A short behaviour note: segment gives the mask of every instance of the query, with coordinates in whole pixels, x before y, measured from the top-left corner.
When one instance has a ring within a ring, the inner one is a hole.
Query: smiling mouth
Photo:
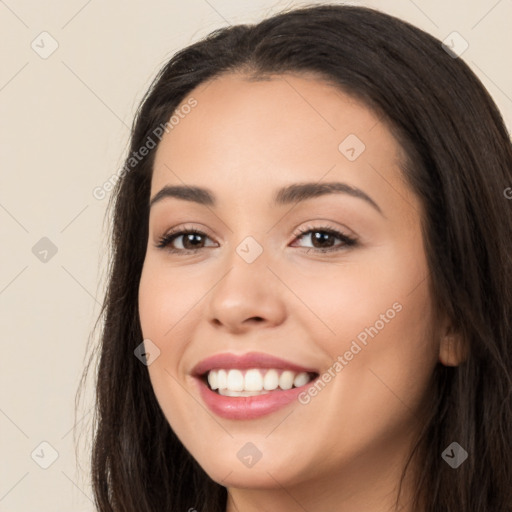
[[[218,368],[209,371],[200,376],[201,380],[208,386],[210,390],[220,395],[232,397],[239,397],[254,396],[284,391],[294,388],[302,387],[308,384],[320,375],[315,372],[301,372],[271,368],[229,369]]]

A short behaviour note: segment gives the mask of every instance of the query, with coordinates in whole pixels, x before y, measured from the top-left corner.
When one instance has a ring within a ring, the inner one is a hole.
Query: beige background
[[[0,69],[0,133],[1,147],[0,220],[1,234],[0,301],[2,352],[0,359],[0,510],[4,512],[65,512],[94,510],[88,478],[88,453],[87,430],[90,426],[92,391],[91,385],[75,419],[73,402],[86,355],[86,345],[101,304],[104,283],[106,227],[102,224],[108,199],[96,200],[91,193],[120,169],[135,108],[156,72],[174,52],[223,25],[256,21],[283,8],[306,2],[275,1],[195,0],[190,1],[50,0],[44,2],[0,1],[0,37],[2,41],[2,65]],[[470,44],[462,57],[473,69],[498,103],[510,131],[512,116],[512,77],[510,57],[512,48],[512,0],[434,1],[384,1],[348,2],[375,7],[408,20],[442,40],[455,30]],[[77,460],[73,442],[73,425],[86,431]],[[56,254],[49,253],[44,236],[57,248]],[[46,470],[40,466],[52,462],[53,449],[59,456]],[[53,44],[59,47],[48,56]]]

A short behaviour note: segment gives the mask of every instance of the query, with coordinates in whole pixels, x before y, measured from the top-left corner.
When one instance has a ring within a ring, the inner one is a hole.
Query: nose
[[[221,272],[223,276],[208,296],[208,318],[215,328],[222,328],[232,333],[242,333],[249,330],[276,326],[282,323],[286,316],[286,309],[284,299],[286,288],[276,275],[268,266],[268,260],[265,256],[265,250],[254,262],[248,263],[234,251],[233,255],[226,264],[226,272]]]

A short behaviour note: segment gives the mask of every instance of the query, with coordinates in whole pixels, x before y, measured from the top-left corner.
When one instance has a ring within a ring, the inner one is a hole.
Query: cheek
[[[408,297],[402,297],[400,301],[401,309],[396,311],[392,319],[384,313],[385,320],[372,322],[359,332],[351,345],[346,347],[345,360],[358,344],[361,350],[355,355],[342,372],[345,381],[338,380],[340,393],[350,405],[353,424],[361,426],[361,435],[369,440],[377,430],[381,439],[394,436],[398,432],[406,433],[420,425],[415,421],[425,413],[424,406],[430,394],[429,383],[437,360],[434,341],[431,334],[430,317],[431,312],[427,300],[428,296],[423,288],[417,290]]]
[[[196,285],[202,281],[197,278],[190,279],[185,270],[181,271],[175,268],[171,270],[149,257],[145,262],[139,286],[139,315],[143,337],[154,343],[160,351],[159,356],[148,367],[149,376],[157,399],[173,429],[185,417],[190,421],[189,409],[192,403],[190,394],[183,390],[184,369],[183,364],[193,331],[204,316],[201,312],[201,302],[208,290]]]
[[[295,309],[297,313],[302,309],[302,314],[295,314],[295,320],[303,322],[304,328],[311,332],[317,331],[319,338],[330,340],[329,344],[333,350],[341,349],[344,343],[350,346],[350,341],[359,335],[362,340],[369,335],[366,330],[377,324],[378,331],[389,330],[388,326],[397,318],[411,316],[412,326],[426,327],[430,318],[426,310],[429,306],[429,297],[425,287],[427,271],[426,261],[421,255],[421,244],[417,247],[403,247],[396,244],[366,249],[334,263],[326,262],[324,268],[320,268],[320,263],[299,263],[288,268],[282,267],[280,272],[295,294],[288,299],[291,305],[296,304]],[[400,311],[407,309],[407,314]]]
[[[296,315],[305,331],[318,334],[314,341],[330,356],[330,369],[340,355],[344,360],[342,370],[336,372],[344,377],[335,379],[339,394],[360,410],[360,421],[364,423],[368,411],[382,409],[382,404],[394,400],[398,408],[403,407],[403,403],[415,407],[426,390],[432,371],[437,361],[438,345],[432,334],[432,313],[426,261],[423,256],[421,242],[416,245],[388,247],[373,251],[355,261],[333,266],[333,272],[329,274],[304,270],[293,282],[293,291],[307,303],[308,309],[302,316]]]
[[[201,287],[202,280],[197,277],[187,276],[187,271],[175,268],[171,269],[160,263],[155,258],[147,257],[143,269],[139,286],[139,316],[144,337],[157,340],[173,340],[172,346],[168,344],[160,348],[177,350],[180,346],[174,342],[180,340],[182,336],[177,335],[196,313],[200,302],[208,290]]]
[[[353,317],[347,314],[345,325],[340,320],[334,327],[343,335],[339,337],[337,346],[330,344],[330,352],[336,356],[341,355],[345,361],[341,379],[335,379],[342,402],[349,403],[353,424],[361,425],[362,432],[370,438],[373,429],[381,430],[382,436],[401,428],[407,429],[415,415],[419,416],[424,400],[429,392],[430,379],[437,360],[437,345],[432,333],[432,313],[427,283],[426,280],[411,293],[408,285],[400,292],[395,289],[390,292],[385,288],[363,307],[358,304],[352,305]],[[367,424],[371,416],[373,424]]]

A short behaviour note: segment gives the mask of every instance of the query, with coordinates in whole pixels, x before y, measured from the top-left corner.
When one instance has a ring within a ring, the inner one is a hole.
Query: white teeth
[[[273,369],[271,369],[266,372],[263,382],[263,386],[265,390],[276,390],[279,384],[279,376],[277,371]]]
[[[246,372],[244,379],[244,389],[247,391],[261,391],[263,387],[263,378],[260,371],[256,369],[251,369]]]
[[[224,370],[219,370],[217,373],[217,383],[218,389],[223,389],[227,388],[227,372]]]
[[[302,372],[302,373],[297,374],[293,382],[294,387],[299,387],[304,385],[308,383],[310,381],[310,377],[309,376],[306,372]]]
[[[222,389],[218,391],[220,395],[236,397],[243,396],[253,396],[270,393],[268,391],[232,391],[228,389]]]
[[[236,369],[230,369],[227,375],[227,389],[234,391],[240,391],[244,390],[244,377],[241,371]]]
[[[279,387],[282,389],[287,390],[292,388],[295,375],[295,373],[290,371],[284,371],[281,375],[279,379]]]
[[[219,373],[210,371],[207,378],[208,380],[208,382],[212,390],[214,390],[218,389],[218,374]]]
[[[251,396],[268,393],[279,388],[283,390],[288,390],[294,387],[299,387],[308,383],[311,379],[310,375],[306,372],[296,372],[288,370],[266,369],[253,368],[246,370],[231,369],[227,370],[221,369],[208,372],[207,380],[212,390],[218,390],[219,394],[227,396]]]

